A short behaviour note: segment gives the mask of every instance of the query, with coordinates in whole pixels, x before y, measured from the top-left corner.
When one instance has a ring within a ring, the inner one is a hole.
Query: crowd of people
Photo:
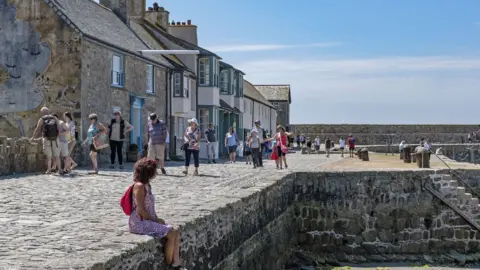
[[[320,150],[322,145],[322,141],[318,135],[312,141],[310,137],[306,137],[302,134],[296,135],[296,141],[297,147],[301,148],[305,148],[308,153],[315,151],[315,153],[320,154],[321,152]],[[341,157],[344,157],[345,150],[348,150],[350,158],[354,156],[355,144],[355,138],[351,133],[346,139],[342,136],[339,137],[338,142],[338,149],[341,153]],[[325,152],[327,157],[330,157],[331,152],[335,149],[335,143],[329,136],[325,137],[324,146]]]

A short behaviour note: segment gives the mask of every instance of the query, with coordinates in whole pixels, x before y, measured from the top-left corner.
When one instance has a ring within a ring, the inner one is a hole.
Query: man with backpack
[[[61,145],[59,139],[59,134],[60,126],[58,118],[52,115],[47,107],[43,107],[41,110],[42,116],[38,121],[35,129],[31,139],[29,140],[31,141],[35,140],[37,135],[40,130],[42,131],[42,136],[43,150],[46,157],[46,161],[47,169],[46,174],[50,174],[52,171],[52,158],[57,168],[61,168],[60,154],[61,152]],[[62,170],[59,170],[59,173],[62,174]]]
[[[261,123],[260,120],[256,120],[254,124],[254,126],[251,130],[251,132],[254,132],[255,131],[260,140],[260,144],[261,146],[260,150],[258,154],[257,160],[258,164],[259,167],[263,167],[263,155],[265,151],[265,144],[266,134],[265,130],[261,127]]]
[[[148,159],[157,160],[162,173],[163,174],[167,174],[164,167],[165,159],[165,147],[168,135],[168,132],[166,124],[163,120],[158,120],[156,113],[150,113],[150,120],[147,127],[148,154],[147,155]]]

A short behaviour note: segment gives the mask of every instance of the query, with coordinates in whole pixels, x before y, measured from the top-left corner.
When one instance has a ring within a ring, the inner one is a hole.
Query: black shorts
[[[280,156],[285,156],[286,154],[281,151],[281,146],[277,146],[277,154],[280,158]]]
[[[96,149],[93,144],[90,144],[90,151],[93,152],[98,152],[100,151]]]
[[[320,146],[319,145],[315,145],[315,149],[317,152],[320,148]]]
[[[355,150],[355,146],[349,146],[349,150],[352,151],[354,151]]]
[[[228,146],[228,149],[229,153],[235,153],[237,148],[236,144],[235,146]]]
[[[245,154],[246,156],[250,156],[252,154],[251,151],[246,151]]]

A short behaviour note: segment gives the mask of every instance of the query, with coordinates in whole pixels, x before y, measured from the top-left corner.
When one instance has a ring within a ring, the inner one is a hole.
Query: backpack
[[[42,116],[43,122],[43,137],[51,141],[54,141],[58,138],[59,132],[56,118],[53,116],[48,115],[43,117]]]
[[[130,216],[133,211],[133,188],[135,184],[135,183],[128,187],[124,194],[121,198],[120,203],[121,208],[122,208],[124,213],[128,216]]]

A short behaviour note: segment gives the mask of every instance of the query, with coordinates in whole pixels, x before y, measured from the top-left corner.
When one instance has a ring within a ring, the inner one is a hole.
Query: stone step
[[[450,175],[442,175],[442,180],[453,180],[453,177]]]
[[[471,199],[471,204],[475,206],[475,208],[478,208],[479,200],[479,198],[475,198],[477,197]]]
[[[465,193],[465,188],[463,187],[457,187],[456,190],[457,188],[457,193],[459,197],[463,197],[463,196]]]
[[[464,198],[466,198],[468,204],[470,204],[472,200],[472,194],[470,193],[464,193]]]
[[[456,187],[454,188],[458,187],[458,181],[456,180],[451,180],[449,183],[449,185],[452,187]]]

